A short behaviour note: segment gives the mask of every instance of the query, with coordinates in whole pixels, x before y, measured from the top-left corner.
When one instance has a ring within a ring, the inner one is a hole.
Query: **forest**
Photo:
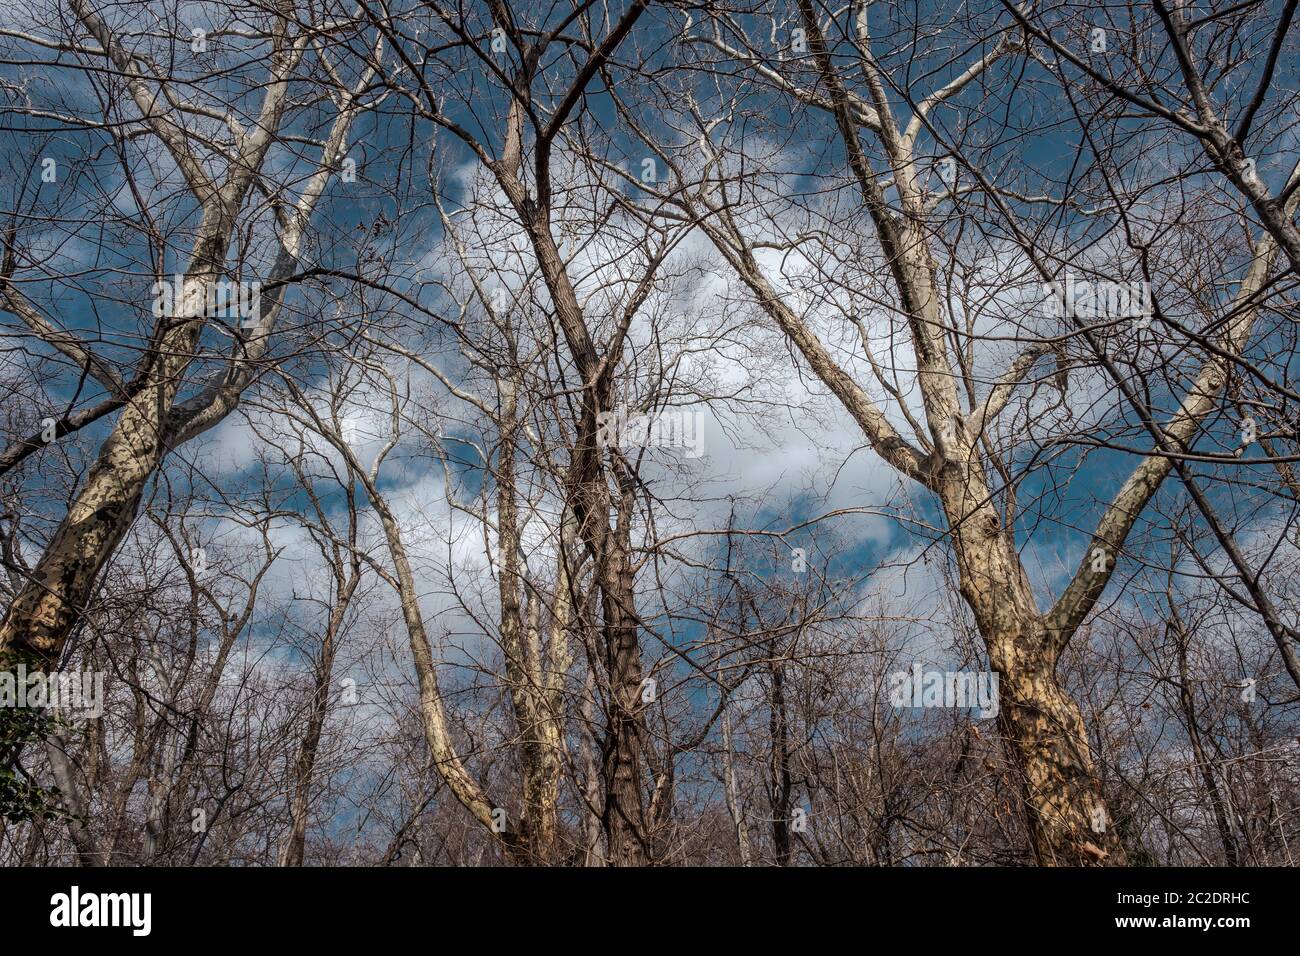
[[[850,0],[228,0],[12,0],[0,15],[0,861],[19,866],[985,867],[1295,866],[1300,840],[1300,37],[1294,0]]]

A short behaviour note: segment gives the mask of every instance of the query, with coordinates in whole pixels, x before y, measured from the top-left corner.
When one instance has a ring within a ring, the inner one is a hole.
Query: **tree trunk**
[[[47,667],[56,666],[68,635],[91,598],[96,580],[133,522],[145,485],[162,457],[159,440],[160,410],[169,407],[180,378],[176,374],[128,405],[104,445],[79,494],[36,565],[26,586],[17,594],[0,624],[0,650],[15,649],[33,656]],[[178,354],[189,354],[191,347],[180,343],[176,347]]]
[[[789,763],[789,747],[783,671],[777,656],[783,652],[772,646],[768,650],[770,660],[768,666],[771,688],[769,711],[769,730],[771,737],[771,758],[769,786],[774,848],[777,865],[786,867],[791,865],[793,854],[791,822],[792,812],[792,781]]]
[[[606,733],[602,745],[603,778],[606,792],[602,822],[612,865],[642,866],[650,860],[641,781],[640,743],[644,735],[640,695],[642,675],[629,530],[635,490],[617,462],[617,449],[607,470],[598,437],[598,415],[612,409],[612,375],[619,355],[612,353],[600,360],[544,212],[534,212],[524,220],[570,351],[585,388],[569,465],[568,494],[580,537],[592,557],[601,600],[602,634],[609,691]],[[610,473],[620,492],[616,502],[611,501]],[[618,508],[617,525],[610,522],[611,505]],[[516,208],[526,212],[526,204],[517,197]]]
[[[528,602],[528,623],[524,623],[520,597],[521,574],[520,547],[515,481],[517,383],[503,377],[498,383],[501,404],[500,438],[496,464],[498,548],[498,588],[501,614],[500,631],[509,694],[519,735],[523,795],[522,850],[535,864],[546,865],[553,861],[556,846],[559,763],[559,736],[552,724],[561,717],[551,710],[541,656],[538,605],[535,597]]]
[[[1036,606],[1031,587],[1009,535],[1003,532],[998,514],[982,492],[984,479],[980,465],[948,459],[937,481],[954,540],[961,593],[973,612],[999,683],[999,725],[1018,775],[1032,850],[1038,865],[1124,864],[1124,852],[1109,821],[1080,708],[1060,686],[1056,669],[1067,635],[1050,635]],[[959,437],[949,454],[975,454],[968,439]]]
[[[295,763],[294,776],[294,790],[290,805],[291,824],[289,833],[280,851],[278,864],[283,867],[302,867],[305,851],[305,837],[316,758],[324,724],[328,716],[338,635],[343,625],[343,620],[359,580],[359,570],[354,562],[351,575],[341,589],[331,612],[317,665],[307,725]]]
[[[621,525],[604,536],[611,545],[607,557],[606,585],[602,590],[607,671],[609,679],[609,714],[603,749],[603,773],[606,791],[603,821],[610,861],[615,866],[641,866],[649,862],[649,849],[645,826],[641,778],[640,741],[642,736],[641,697],[642,666],[633,603],[632,573],[628,559],[625,525]]]

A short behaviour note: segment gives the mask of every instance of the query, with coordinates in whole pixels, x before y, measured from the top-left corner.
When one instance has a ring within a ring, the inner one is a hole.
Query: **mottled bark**
[[[536,181],[532,195],[522,176],[524,119],[536,62],[527,63],[514,82],[499,159],[489,166],[524,228],[555,311],[555,315],[583,388],[566,479],[566,501],[574,516],[577,536],[591,557],[601,604],[601,633],[608,690],[605,737],[602,742],[602,772],[605,792],[602,819],[609,860],[613,865],[643,865],[651,859],[646,828],[640,747],[644,734],[640,697],[642,674],[630,540],[632,491],[630,479],[619,471],[616,448],[611,450],[609,465],[597,439],[599,414],[613,409],[613,376],[622,356],[624,336],[637,309],[649,291],[659,260],[648,263],[646,276],[625,307],[619,329],[602,351],[598,351],[564,260],[552,234],[550,160],[552,144],[595,73],[602,68],[647,6],[640,0],[632,4],[588,58],[545,128],[537,130],[533,170]],[[611,522],[610,509],[617,509],[617,523]]]
[[[520,599],[522,577],[515,468],[518,403],[516,383],[504,378],[500,383],[500,435],[495,472],[499,553],[498,590],[500,605],[500,637],[505,660],[507,684],[520,741],[520,756],[523,790],[522,851],[536,864],[552,863],[556,852],[562,713],[549,693],[549,683],[542,659],[539,624],[540,611],[536,594],[529,601],[526,622]],[[557,611],[563,612],[563,598],[557,593]]]
[[[1080,709],[1060,685],[1056,672],[1063,643],[1049,637],[1013,541],[990,502],[971,437],[957,432],[955,443],[947,446],[935,479],[953,539],[960,589],[984,639],[992,670],[999,674],[999,724],[1019,778],[1031,848],[1040,865],[1080,865],[1123,862],[1123,852],[1107,822],[1106,807]]]
[[[116,66],[144,120],[180,168],[203,211],[173,314],[160,317],[149,357],[141,364],[143,380],[116,390],[129,397],[75,499],[23,587],[0,620],[0,650],[19,650],[50,666],[56,664],[68,635],[90,601],[98,577],[133,523],[146,485],[172,448],[228,415],[249,378],[240,362],[220,387],[196,395],[175,417],[177,393],[194,356],[205,322],[209,286],[221,277],[240,210],[278,132],[287,107],[290,80],[311,35],[289,36],[293,13],[284,7],[273,28],[270,72],[257,117],[220,183],[210,180],[179,127],[139,71],[139,63],[86,0],[72,0],[72,9]],[[330,134],[319,170],[310,178],[283,231],[275,278],[294,265],[304,232],[359,109],[356,93],[347,97]],[[284,293],[282,285],[264,301],[251,348],[261,355]],[[58,339],[54,345],[67,352],[68,343]]]

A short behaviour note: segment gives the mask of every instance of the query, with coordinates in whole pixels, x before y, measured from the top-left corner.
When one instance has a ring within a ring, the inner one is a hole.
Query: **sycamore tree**
[[[181,22],[169,9],[144,2],[105,9],[77,0],[68,9],[34,8],[30,29],[2,31],[8,62],[33,64],[5,92],[11,139],[8,206],[0,296],[7,344],[30,356],[41,397],[28,414],[29,435],[1,454],[6,467],[52,454],[66,435],[99,423],[98,453],[49,530],[36,530],[26,545],[37,553],[0,622],[0,651],[48,664],[56,661],[92,597],[96,582],[134,520],[143,491],[168,454],[225,418],[270,362],[304,343],[277,329],[291,288],[304,270],[316,209],[336,179],[356,176],[347,154],[354,123],[373,101],[370,73],[350,71],[341,54],[349,43],[375,44],[348,8],[307,13],[291,3],[226,9],[213,21]],[[85,242],[100,250],[86,264],[76,252]]]
[[[97,717],[0,703],[0,861],[7,864],[746,865],[1293,864],[1300,812],[1296,763],[1300,525],[1295,222],[1300,189],[1292,2],[1130,4],[685,2],[229,5],[28,1],[0,22],[0,603],[0,681],[16,666],[107,677]]]
[[[663,82],[680,108],[661,119],[646,96],[627,96],[625,114],[673,177],[655,196],[706,233],[731,272],[787,339],[799,360],[843,406],[881,461],[933,498],[962,593],[1001,683],[1000,727],[1019,772],[1027,829],[1040,864],[1124,862],[1102,783],[1106,775],[1076,702],[1062,688],[1057,665],[1115,578],[1146,510],[1176,470],[1194,494],[1183,463],[1205,439],[1222,442],[1230,386],[1268,346],[1292,278],[1286,253],[1300,196],[1295,154],[1255,159],[1248,176],[1195,77],[1225,68],[1217,61],[1186,62],[1177,18],[1165,32],[1144,13],[1114,12],[1109,28],[1116,48],[1135,44],[1181,99],[1198,104],[1200,119],[1165,99],[1153,118],[1127,107],[1158,100],[1145,75],[1087,66],[1088,21],[1059,14],[1049,27],[1009,2],[951,10],[862,4],[839,7],[803,0],[796,5],[740,4],[682,16],[678,79]],[[1272,103],[1275,56],[1256,68],[1243,52],[1226,66],[1244,75],[1217,83],[1257,90],[1250,113],[1294,133],[1294,117]],[[1104,506],[1078,511],[1069,502],[1070,469],[1086,469],[1084,451],[1101,447],[1124,451],[1104,466],[1123,480],[1100,482]],[[1038,583],[1026,555],[1053,524],[1081,536],[1070,573]],[[1251,44],[1264,51],[1279,37],[1259,9],[1249,20]],[[1208,219],[1215,204],[1230,206],[1241,219]],[[1295,632],[1282,632],[1279,650],[1293,658]],[[1170,133],[1191,131],[1191,147]],[[1216,161],[1207,171],[1201,145]]]

